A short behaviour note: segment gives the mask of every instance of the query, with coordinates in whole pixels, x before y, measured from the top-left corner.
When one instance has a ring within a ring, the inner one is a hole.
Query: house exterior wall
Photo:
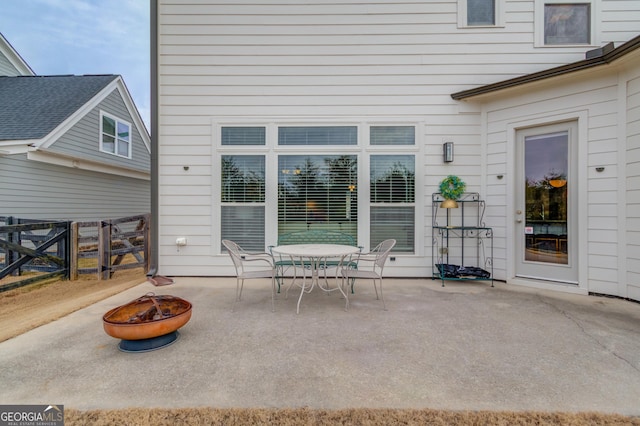
[[[636,69],[636,72],[627,77],[626,86],[626,149],[622,152],[625,160],[621,163],[626,166],[626,181],[625,196],[626,204],[624,214],[626,218],[626,263],[623,270],[626,274],[627,297],[640,301],[640,70]]]
[[[14,155],[0,155],[0,216],[10,216],[33,219],[53,219],[87,221],[122,217],[150,213],[150,193],[148,180],[128,178],[27,160],[25,153]]]
[[[476,101],[482,104],[482,115],[486,117],[486,131],[483,137],[487,142],[486,159],[488,204],[492,206],[489,221],[496,231],[495,243],[496,251],[495,266],[509,283],[523,283],[515,275],[514,197],[514,177],[516,160],[516,133],[518,129],[569,121],[578,122],[577,172],[578,178],[577,206],[579,261],[579,288],[585,292],[598,293],[628,297],[634,292],[637,300],[638,248],[636,239],[637,221],[634,207],[638,202],[638,184],[637,155],[638,143],[637,128],[638,113],[636,104],[638,99],[637,77],[631,78],[623,71],[628,67],[638,73],[639,61],[635,58],[635,62],[628,60],[623,68],[599,68],[517,88]],[[604,171],[597,171],[596,167],[603,167]],[[497,179],[500,174],[507,179]]]
[[[102,102],[88,113],[75,125],[50,146],[47,151],[72,157],[95,161],[108,165],[118,166],[145,172],[150,169],[150,154],[143,142],[141,135],[123,101],[118,88],[111,92]],[[131,125],[132,137],[132,158],[128,159],[100,151],[100,111],[105,112],[127,122]]]
[[[3,52],[0,52],[0,76],[16,76],[21,74],[18,71],[13,65],[6,57],[6,56],[1,53]]]
[[[444,176],[455,173],[467,182],[469,191],[478,191],[487,201],[486,225],[495,226],[494,257],[495,278],[509,279],[508,253],[507,184],[494,184],[495,175],[507,163],[507,143],[492,124],[484,125],[487,115],[478,106],[451,100],[451,93],[581,60],[586,51],[608,42],[623,43],[640,21],[640,5],[617,2],[597,2],[601,17],[594,46],[541,48],[534,47],[535,1],[504,1],[503,28],[458,28],[457,1],[399,3],[382,1],[357,1],[341,2],[318,0],[303,5],[264,1],[259,4],[238,4],[232,0],[203,3],[158,1],[159,54],[158,149],[159,166],[159,272],[166,275],[221,275],[234,273],[227,255],[221,255],[216,243],[219,232],[215,180],[220,171],[217,164],[216,126],[223,122],[280,123],[292,120],[309,123],[418,123],[420,145],[417,152],[417,214],[423,215],[417,224],[415,255],[400,256],[384,270],[391,276],[429,276],[431,272],[431,196]],[[599,136],[589,148],[593,162],[607,156],[607,136]],[[449,164],[442,163],[442,144],[446,139],[455,142],[455,161]],[[592,131],[605,133],[613,118],[605,113]],[[607,218],[590,223],[592,235],[611,225]],[[604,90],[597,93],[606,112],[614,102]],[[177,250],[176,237],[186,237],[190,244]],[[491,121],[504,121],[498,111],[491,111]],[[594,257],[601,240],[596,237],[596,243],[589,255]],[[606,276],[593,279],[607,287]],[[526,106],[519,106],[523,117],[527,115]],[[603,201],[614,205],[619,199]],[[559,108],[549,101],[545,106]],[[599,273],[607,268],[594,268]]]

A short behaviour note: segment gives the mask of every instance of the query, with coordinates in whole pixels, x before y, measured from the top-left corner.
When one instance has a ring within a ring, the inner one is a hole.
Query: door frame
[[[516,211],[512,212],[515,228],[514,238],[515,242],[515,270],[517,278],[524,278],[576,285],[578,281],[578,258],[577,253],[580,242],[580,237],[577,231],[577,198],[573,195],[577,189],[577,158],[575,146],[577,142],[577,121],[568,121],[550,125],[536,126],[517,130],[516,136],[517,172],[514,176],[516,190],[514,196]],[[566,133],[567,141],[567,179],[569,183],[567,195],[567,211],[566,226],[568,256],[566,264],[529,260],[525,260],[525,248],[527,237],[525,233],[527,196],[522,191],[526,177],[525,171],[526,159],[525,144],[528,138],[561,134]]]
[[[588,252],[584,243],[582,248],[578,243],[577,260],[577,285],[550,281],[516,277],[516,248],[517,242],[515,237],[516,225],[513,214],[516,209],[516,192],[517,188],[516,173],[516,168],[518,164],[517,151],[517,131],[533,127],[540,127],[572,121],[577,122],[577,132],[576,143],[573,149],[577,150],[576,184],[577,188],[575,192],[577,213],[575,218],[578,235],[583,236],[581,242],[586,242],[588,217],[587,204],[587,151],[585,143],[587,134],[588,110],[578,110],[551,115],[547,112],[538,116],[531,115],[528,120],[517,120],[506,123],[506,165],[507,177],[506,181],[505,220],[507,238],[505,247],[506,275],[506,283],[524,286],[580,294],[588,294],[587,266]]]

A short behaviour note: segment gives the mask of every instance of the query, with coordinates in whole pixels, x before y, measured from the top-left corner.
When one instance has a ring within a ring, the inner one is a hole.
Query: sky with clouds
[[[50,75],[117,74],[122,76],[142,118],[150,130],[150,83],[149,0],[3,0],[0,9],[0,32],[37,75]]]

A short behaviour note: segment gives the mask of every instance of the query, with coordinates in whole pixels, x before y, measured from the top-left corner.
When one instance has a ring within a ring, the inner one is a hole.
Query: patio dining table
[[[297,280],[297,268],[308,269],[311,271],[310,283],[307,283],[307,276],[303,271],[302,276],[302,284],[298,284],[301,288],[300,294],[298,298],[297,309],[297,314],[299,312],[301,300],[304,293],[310,293],[316,286],[325,292],[329,292],[339,290],[345,298],[345,310],[347,310],[349,305],[348,296],[339,283],[336,275],[336,288],[331,288],[326,277],[326,271],[328,264],[328,259],[338,259],[338,262],[332,261],[331,267],[336,267],[338,271],[350,259],[352,255],[360,251],[360,248],[348,245],[332,244],[293,244],[287,245],[276,246],[272,248],[272,252],[281,255],[289,257],[294,265],[294,274],[292,283],[287,289],[285,294],[288,294],[288,290]],[[319,270],[325,269],[325,287],[319,283]]]

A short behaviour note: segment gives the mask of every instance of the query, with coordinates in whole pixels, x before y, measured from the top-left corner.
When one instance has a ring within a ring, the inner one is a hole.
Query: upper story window
[[[590,4],[545,4],[544,9],[544,45],[571,44],[590,44]]]
[[[100,151],[127,158],[131,158],[132,154],[131,131],[131,124],[103,112],[101,112],[100,129]]]
[[[458,0],[458,27],[488,27],[503,26],[502,12],[504,0]]]
[[[539,0],[536,4],[536,19],[537,45],[544,46],[589,45],[594,44],[594,24],[593,20],[595,15],[593,8],[595,4],[592,0]]]

